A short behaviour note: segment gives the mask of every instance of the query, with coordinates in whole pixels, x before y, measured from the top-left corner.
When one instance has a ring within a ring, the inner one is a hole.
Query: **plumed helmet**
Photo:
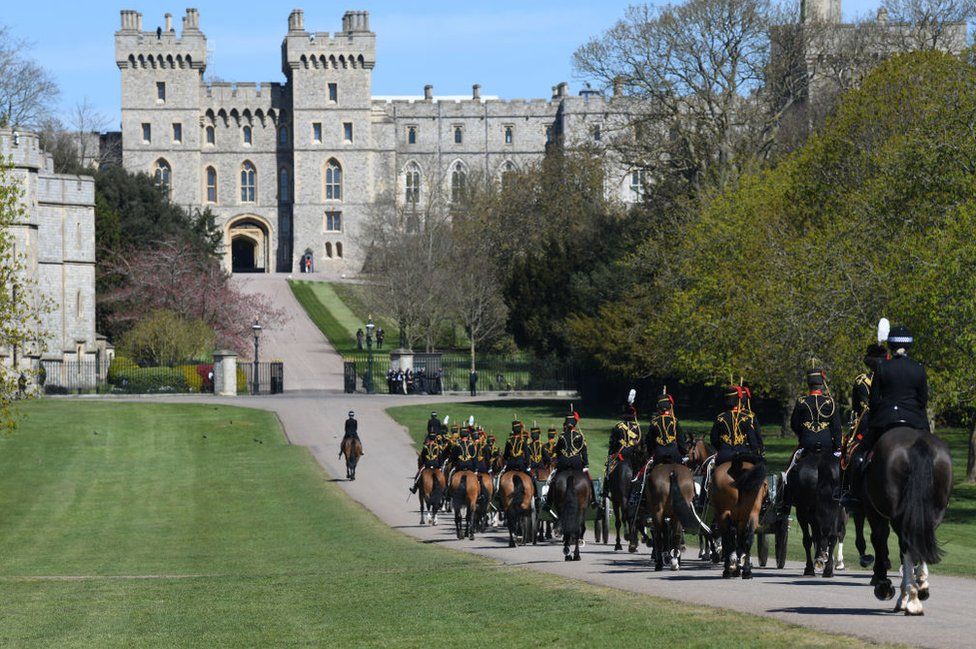
[[[909,348],[914,341],[911,331],[905,325],[898,325],[891,328],[887,340],[889,349]]]
[[[547,436],[551,439],[556,437],[558,430],[554,427],[550,427],[547,432]]]
[[[530,430],[530,434],[533,439],[539,439],[539,438],[541,434],[541,429],[537,426],[533,426]]]
[[[812,388],[825,385],[825,374],[822,368],[817,367],[807,370],[805,376],[807,385]]]
[[[518,420],[513,420],[512,423],[512,430],[513,432],[517,432],[523,430],[524,426],[522,421]]]
[[[657,400],[656,405],[658,412],[665,412],[672,409],[674,404],[673,398],[670,394],[664,393],[659,396]]]
[[[637,412],[635,407],[632,404],[628,403],[623,406],[622,418],[626,421],[631,421],[636,420],[637,416]]]
[[[743,391],[741,386],[735,385],[734,384],[727,387],[724,394],[724,400],[727,405],[732,406],[738,405],[743,396]]]
[[[461,430],[460,435],[461,438],[465,438],[469,437],[469,428],[465,428]]]
[[[876,370],[881,361],[885,359],[887,355],[886,349],[881,344],[873,343],[867,346],[864,358],[865,365],[872,370]]]

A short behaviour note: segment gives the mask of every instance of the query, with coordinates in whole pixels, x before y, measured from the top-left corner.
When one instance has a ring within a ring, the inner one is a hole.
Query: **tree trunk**
[[[474,339],[472,336],[470,339],[470,368],[471,372],[475,372],[475,344]]]
[[[971,431],[968,448],[967,471],[967,475],[966,479],[969,484],[976,484],[976,420],[974,420]]]

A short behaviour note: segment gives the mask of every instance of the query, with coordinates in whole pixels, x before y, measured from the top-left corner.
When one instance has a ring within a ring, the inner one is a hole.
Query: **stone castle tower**
[[[116,61],[122,76],[123,166],[150,174],[170,191],[173,201],[193,209],[210,208],[223,232],[228,271],[296,272],[305,268],[334,273],[360,271],[369,235],[360,231],[364,221],[378,204],[422,206],[435,195],[453,195],[473,172],[492,180],[539,160],[551,144],[599,142],[625,113],[628,100],[588,91],[570,97],[566,83],[553,86],[550,99],[503,100],[484,95],[475,83],[469,96],[435,96],[431,86],[415,97],[375,97],[370,79],[376,62],[376,40],[366,11],[346,11],[339,32],[333,33],[307,31],[301,9],[290,12],[281,50],[283,82],[205,83],[207,43],[197,10],[187,9],[178,35],[168,13],[162,26],[144,31],[141,13],[123,9],[120,29],[115,33]],[[638,171],[620,168],[608,180],[608,192],[624,201],[637,201],[643,186]]]

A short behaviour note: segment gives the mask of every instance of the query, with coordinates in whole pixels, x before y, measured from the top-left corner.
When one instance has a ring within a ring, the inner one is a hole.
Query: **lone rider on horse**
[[[579,414],[572,410],[565,418],[563,434],[558,438],[555,448],[556,470],[555,476],[550,479],[554,481],[564,479],[568,470],[582,470],[589,480],[592,502],[596,500],[592,477],[589,472],[588,463],[588,452],[586,440],[578,426]]]
[[[840,416],[839,408],[827,389],[825,374],[821,367],[806,371],[806,380],[808,387],[808,394],[798,399],[794,407],[790,423],[791,429],[798,439],[798,448],[794,453],[790,464],[784,475],[784,484],[787,485],[779,511],[782,516],[788,514],[792,506],[792,490],[788,487],[793,470],[800,458],[805,454],[829,450],[836,454],[840,452],[843,432]]]
[[[358,421],[356,420],[354,411],[349,411],[347,420],[345,421],[343,442],[344,441],[349,438],[353,438],[361,443],[361,440],[358,434]],[[365,455],[364,451],[361,455]]]
[[[869,405],[870,415],[866,432],[853,453],[850,469],[853,474],[852,489],[841,497],[846,508],[860,505],[857,495],[864,470],[872,449],[879,439],[889,430],[896,427],[906,427],[931,432],[927,415],[928,391],[927,375],[924,366],[908,357],[907,353],[914,341],[910,330],[904,326],[895,326],[890,331],[886,341],[892,358],[879,362],[871,382]]]
[[[689,452],[678,421],[674,413],[674,398],[665,391],[658,398],[655,415],[651,420],[646,443],[647,452],[652,461],[653,465],[668,463],[681,464]]]

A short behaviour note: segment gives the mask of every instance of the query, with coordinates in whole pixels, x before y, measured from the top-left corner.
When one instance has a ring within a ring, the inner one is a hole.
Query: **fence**
[[[115,359],[107,369],[105,363],[97,360],[67,361],[42,361],[38,381],[46,394],[94,393],[118,394],[189,393],[213,393],[213,364],[191,361],[170,366],[142,366],[124,359]],[[283,389],[283,366],[281,362],[258,363],[258,391],[252,391],[253,363],[238,363],[237,376],[238,394],[258,393],[263,394],[280,393]]]
[[[487,355],[476,358],[477,380],[477,391],[577,390],[578,377],[576,370],[571,364],[559,359],[538,359],[526,354]],[[446,352],[432,355],[417,353],[414,357],[415,391],[430,393],[440,391],[469,391],[470,357],[464,352]],[[368,356],[366,352],[355,352],[344,355],[346,371],[346,389],[365,390]],[[391,386],[386,377],[391,365],[388,353],[373,353],[373,376],[374,390],[378,393],[388,393],[400,386]],[[424,381],[419,380],[421,367],[424,369]]]

